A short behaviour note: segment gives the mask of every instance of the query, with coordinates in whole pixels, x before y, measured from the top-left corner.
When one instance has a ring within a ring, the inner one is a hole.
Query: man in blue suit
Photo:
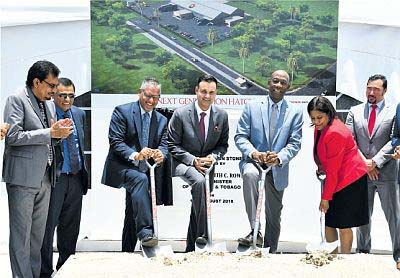
[[[266,218],[264,247],[270,247],[270,253],[276,253],[280,232],[280,221],[284,189],[288,186],[289,161],[296,156],[301,147],[302,129],[303,122],[302,111],[285,100],[284,96],[289,87],[289,75],[284,70],[277,70],[272,75],[268,83],[269,87],[269,96],[264,98],[260,101],[251,102],[246,105],[238,123],[235,139],[236,146],[242,153],[242,159],[239,166],[243,179],[243,191],[246,210],[252,231],[247,236],[238,239],[240,244],[250,246],[253,240],[253,232],[256,215],[256,208],[258,196],[258,189],[257,185],[260,178],[259,170],[253,163],[254,161],[263,164],[273,165],[272,171],[268,172],[265,184],[265,212]],[[262,245],[263,241],[261,233],[258,230],[257,245]]]
[[[161,89],[161,84],[153,78],[147,78],[142,83],[139,92],[139,101],[120,105],[115,108],[111,120],[109,130],[109,139],[110,147],[103,171],[102,183],[109,186],[117,188],[124,187],[131,195],[134,222],[136,223],[136,235],[141,241],[142,246],[151,247],[158,245],[158,239],[154,236],[153,230],[150,195],[149,192],[149,178],[147,174],[148,168],[145,163],[145,159],[153,159],[155,163],[160,164],[166,159],[168,153],[167,142],[167,119],[158,112],[154,110],[160,97]]]
[[[58,90],[53,97],[56,107],[57,119],[73,119],[73,133],[65,139],[60,142],[55,148],[57,176],[57,182],[54,188],[51,189],[50,203],[45,233],[41,250],[41,278],[51,277],[53,270],[53,242],[55,229],[57,226],[57,247],[59,255],[56,267],[57,271],[63,265],[70,255],[75,254],[77,240],[79,234],[82,204],[82,197],[90,188],[87,169],[87,163],[84,154],[84,136],[85,112],[79,108],[73,105],[75,97],[75,86],[71,80],[67,78],[59,78]]]

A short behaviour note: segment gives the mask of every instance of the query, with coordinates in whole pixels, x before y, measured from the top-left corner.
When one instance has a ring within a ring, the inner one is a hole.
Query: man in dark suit
[[[3,166],[3,181],[6,182],[8,197],[10,234],[9,251],[12,273],[12,277],[40,277],[41,257],[40,251],[45,231],[50,195],[50,187],[54,186],[56,178],[54,149],[55,139],[68,137],[72,132],[72,123],[70,119],[63,119],[54,123],[56,118],[54,103],[49,100],[57,90],[59,70],[53,63],[46,61],[38,61],[32,65],[28,72],[26,87],[17,90],[15,94],[8,96],[4,110],[4,121],[10,124],[10,128],[6,136]]]
[[[136,226],[136,235],[141,241],[142,246],[152,247],[158,244],[158,240],[153,234],[153,229],[149,185],[148,168],[144,161],[148,159],[153,159],[155,163],[160,164],[165,160],[168,154],[167,143],[167,119],[162,115],[154,110],[160,97],[161,89],[161,84],[156,80],[152,78],[148,78],[143,81],[139,91],[139,101],[125,104],[116,107],[112,115],[109,131],[109,139],[110,147],[103,171],[102,183],[109,186],[119,188],[124,187],[130,194],[132,203],[133,215]],[[155,171],[160,171],[159,167]]]
[[[204,172],[216,160],[221,159],[227,151],[229,132],[228,116],[225,111],[213,105],[217,94],[217,80],[212,76],[206,75],[199,78],[195,91],[197,97],[196,101],[185,106],[177,109],[174,113],[170,121],[168,131],[168,146],[173,159],[172,163],[173,175],[182,177],[191,187],[192,201],[190,221],[188,230],[186,252],[194,251],[195,245],[195,241],[201,244],[206,244],[207,240],[206,206],[205,195],[205,179]],[[212,188],[214,172],[210,172],[210,183]]]
[[[57,247],[59,255],[56,267],[57,271],[63,265],[70,255],[75,254],[77,240],[78,238],[81,218],[82,198],[87,192],[89,186],[87,168],[84,153],[84,135],[85,113],[84,111],[73,105],[75,94],[75,87],[72,81],[66,78],[59,78],[58,92],[53,97],[56,107],[57,119],[72,119],[73,123],[73,132],[69,137],[62,141],[56,146],[55,151],[57,162],[57,174],[58,180],[55,186],[51,191],[50,202],[45,234],[41,251],[42,264],[41,269],[41,277],[51,277],[53,270],[53,243],[55,227],[57,227]]]

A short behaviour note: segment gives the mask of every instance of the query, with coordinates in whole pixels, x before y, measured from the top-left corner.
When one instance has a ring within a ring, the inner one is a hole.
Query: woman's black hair
[[[328,125],[330,125],[335,118],[336,116],[336,111],[334,107],[330,101],[325,97],[321,96],[316,96],[308,103],[307,107],[307,111],[310,116],[311,111],[315,110],[324,113],[328,115],[329,119]]]

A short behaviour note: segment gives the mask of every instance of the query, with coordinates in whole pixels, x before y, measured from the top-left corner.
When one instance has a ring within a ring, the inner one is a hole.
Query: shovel
[[[215,163],[214,161],[211,166],[205,171],[205,178],[206,182],[205,187],[206,202],[207,222],[207,244],[201,244],[196,242],[195,245],[195,252],[199,253],[210,252],[214,253],[221,252],[227,252],[226,243],[227,242],[224,242],[213,244],[212,238],[211,215],[211,210],[210,189],[209,174],[213,168]]]
[[[257,247],[256,243],[257,241],[257,235],[259,228],[260,224],[260,220],[264,190],[266,175],[271,169],[271,166],[268,166],[265,170],[259,163],[255,162],[254,163],[256,166],[261,172],[261,178],[258,183],[258,190],[259,194],[256,209],[256,218],[254,227],[253,232],[253,241],[251,246],[248,246],[240,244],[238,246],[236,252],[237,255],[249,255],[255,251],[261,251],[262,254],[265,255],[269,253],[269,247],[267,248],[261,248]]]
[[[158,237],[158,230],[157,207],[156,202],[155,179],[155,168],[158,166],[155,162],[152,166],[147,160],[146,163],[150,170],[150,184],[151,192],[152,212],[152,216],[154,235],[157,239]],[[173,256],[174,253],[171,246],[167,245],[168,246],[159,246],[149,247],[141,246],[143,256],[147,258],[150,258],[158,256],[162,256],[169,257]]]
[[[308,253],[323,252],[327,253],[331,253],[338,247],[339,243],[338,241],[328,243],[326,240],[325,235],[325,213],[321,210],[320,217],[320,226],[321,242],[317,243],[311,243],[311,242],[306,245],[306,249]],[[317,178],[321,183],[321,196],[323,189],[326,176],[323,172],[323,174],[317,174]]]

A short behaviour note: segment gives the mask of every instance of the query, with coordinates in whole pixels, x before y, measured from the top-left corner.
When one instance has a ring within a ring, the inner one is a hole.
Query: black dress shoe
[[[247,236],[238,239],[239,244],[247,246],[251,246],[253,243],[253,231],[251,231]],[[262,247],[263,242],[263,238],[261,233],[259,230],[257,234],[256,246],[261,247]]]
[[[141,245],[145,247],[153,247],[157,245],[158,244],[158,240],[157,237],[154,237],[150,235],[148,235],[141,239]]]
[[[196,244],[202,245],[206,245],[207,243],[207,238],[205,236],[201,236],[199,237],[195,240]]]

